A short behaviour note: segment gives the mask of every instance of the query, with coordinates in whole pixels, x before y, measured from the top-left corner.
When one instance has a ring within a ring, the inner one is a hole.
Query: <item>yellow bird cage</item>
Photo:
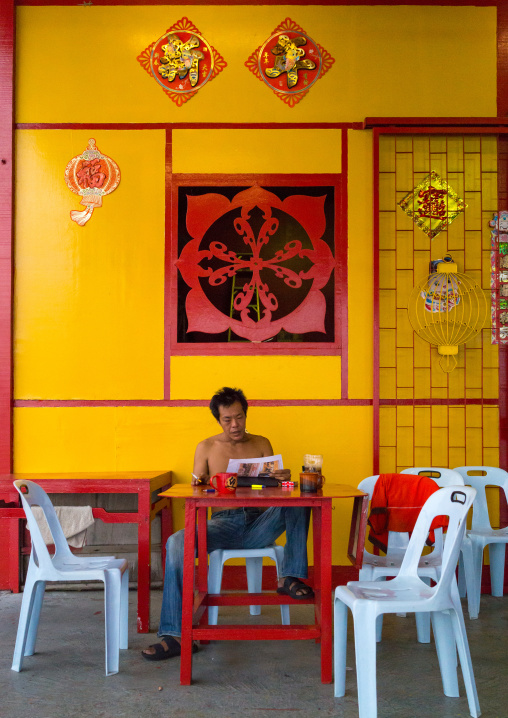
[[[408,311],[409,320],[415,332],[424,340],[437,347],[438,352],[441,356],[440,365],[444,372],[451,372],[457,365],[458,346],[467,342],[479,333],[484,326],[488,316],[488,306],[483,290],[471,277],[457,272],[457,265],[448,254],[443,260],[437,262],[436,270],[419,282],[414,288],[409,298]]]

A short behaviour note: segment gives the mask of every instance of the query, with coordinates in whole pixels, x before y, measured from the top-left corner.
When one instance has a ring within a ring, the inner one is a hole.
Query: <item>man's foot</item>
[[[298,578],[292,577],[286,577],[280,582],[279,580],[279,586],[276,593],[283,595],[287,595],[294,599],[309,599],[314,597],[314,593],[311,587],[306,584]]]
[[[141,652],[143,657],[147,660],[152,661],[160,661],[181,655],[181,640],[179,637],[171,636],[162,636],[160,642],[149,646],[149,647]],[[193,653],[195,653],[198,649],[197,645],[193,643]]]

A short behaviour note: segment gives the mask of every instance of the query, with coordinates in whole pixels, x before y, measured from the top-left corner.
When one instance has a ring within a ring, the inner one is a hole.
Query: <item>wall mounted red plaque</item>
[[[188,18],[184,17],[171,27],[156,41],[150,44],[137,58],[142,66],[157,82],[172,101],[181,106],[190,99],[208,82],[216,77],[227,65],[223,58],[207,41],[200,33],[196,26]]]
[[[303,29],[290,18],[286,18],[273,32],[269,38],[249,57],[245,64],[254,75],[266,83],[281,100],[292,107],[302,100],[308,92],[311,86],[330,69],[334,60],[326,50],[305,33]]]

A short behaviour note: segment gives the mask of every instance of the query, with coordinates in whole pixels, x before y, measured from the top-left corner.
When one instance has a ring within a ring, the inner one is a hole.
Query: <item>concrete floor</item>
[[[179,659],[153,664],[142,659],[139,651],[154,640],[154,634],[144,635],[135,633],[136,592],[130,592],[130,650],[120,652],[120,674],[107,678],[104,674],[103,602],[101,591],[47,591],[43,608],[36,654],[26,659],[23,672],[17,673],[10,670],[21,596],[0,591],[0,638],[3,649],[0,658],[0,718],[68,718],[149,716],[171,718],[230,718],[242,715],[248,718],[272,718],[276,715],[299,718],[333,715],[348,718],[358,718],[355,670],[348,672],[346,698],[333,699],[333,686],[320,684],[319,646],[311,641],[287,642],[216,642],[202,648],[194,658],[194,684],[183,688],[179,683]],[[434,644],[423,645],[416,643],[414,618],[385,617],[383,641],[378,647],[378,718],[453,718],[470,715],[460,677],[461,698],[448,698],[443,695]],[[502,599],[482,596],[480,618],[466,622],[483,718],[508,718],[508,595]],[[280,611],[275,607],[266,607],[261,617],[247,617],[244,608],[221,609],[221,615],[230,622],[247,620],[280,623]],[[291,608],[293,622],[311,623],[313,609],[309,606]],[[152,619],[156,627],[162,591],[152,591]],[[353,644],[351,639],[348,665],[354,666]]]

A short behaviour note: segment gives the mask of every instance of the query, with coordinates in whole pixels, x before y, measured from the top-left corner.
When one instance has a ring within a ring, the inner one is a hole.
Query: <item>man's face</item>
[[[234,442],[243,440],[245,436],[246,415],[239,401],[235,401],[230,407],[219,406],[219,423],[228,439]]]

